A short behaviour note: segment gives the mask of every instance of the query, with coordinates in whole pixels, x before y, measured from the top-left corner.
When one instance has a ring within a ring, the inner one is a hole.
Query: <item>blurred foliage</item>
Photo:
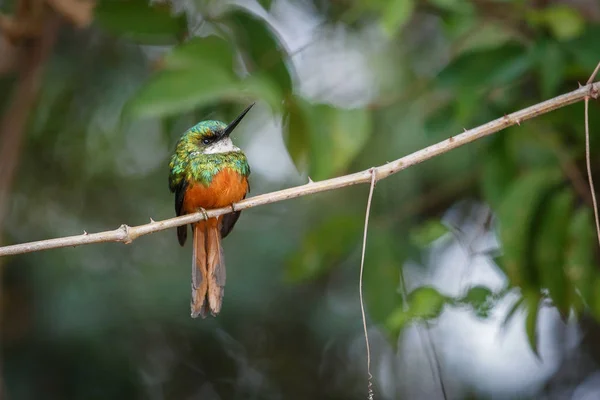
[[[174,215],[166,184],[167,158],[181,132],[201,118],[228,120],[251,101],[260,103],[247,122],[254,131],[236,138],[244,149],[261,140],[261,152],[248,153],[253,167],[252,193],[266,192],[312,179],[320,180],[382,164],[472,127],[573,89],[586,80],[600,58],[598,11],[596,2],[551,2],[438,0],[262,1],[252,10],[209,0],[179,3],[103,0],[98,5],[93,29],[63,32],[28,129],[8,219],[4,224],[5,241],[21,242],[111,228]],[[4,260],[2,336],[7,389],[13,398],[216,398],[329,398],[362,398],[363,363],[348,353],[323,356],[324,343],[360,334],[357,285],[366,192],[362,186],[245,211],[231,238],[225,242],[229,277],[223,312],[216,320],[199,321],[188,318],[189,248],[181,251],[171,230],[139,239],[130,247],[108,244],[20,256]],[[369,319],[384,331],[394,347],[401,330],[413,322],[437,319],[446,307],[470,309],[477,318],[487,318],[508,292],[518,296],[504,324],[521,310],[526,311],[525,330],[536,355],[538,310],[549,301],[565,319],[570,315],[600,317],[600,280],[593,214],[585,190],[583,106],[574,104],[416,166],[377,184],[367,249],[364,287]],[[507,287],[499,291],[478,284],[457,296],[426,283],[406,293],[402,268],[409,261],[429,269],[427,253],[455,232],[442,218],[449,206],[464,198],[478,199],[492,207],[502,250],[496,262],[508,279]],[[302,10],[310,16],[312,33],[304,35],[302,44],[281,32],[289,20],[275,18]],[[281,137],[298,173],[275,174],[284,167],[272,154],[279,140],[264,136],[272,119],[282,128]],[[591,104],[590,126],[600,126],[597,104]],[[1,79],[0,90],[7,94],[17,80]],[[341,362],[353,367],[333,380]],[[345,308],[335,307],[333,298],[345,298]],[[597,135],[590,138],[593,149],[600,148]],[[592,168],[598,176],[600,164],[592,159]]]
[[[95,11],[95,17],[98,22],[106,31],[116,35],[121,35],[136,42],[148,44],[157,44],[174,43],[184,37],[187,31],[186,20],[183,14],[175,17],[171,14],[169,6],[161,5],[149,6],[145,0],[111,1],[100,1]]]

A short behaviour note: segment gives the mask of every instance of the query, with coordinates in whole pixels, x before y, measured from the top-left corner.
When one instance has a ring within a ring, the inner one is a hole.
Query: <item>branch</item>
[[[231,206],[207,211],[207,216],[211,218],[230,213],[298,197],[359,184],[370,183],[374,172],[376,181],[384,179],[402,170],[499,131],[532,118],[580,101],[591,94],[600,92],[600,82],[595,82],[568,93],[502,117],[423,149],[378,167],[347,175],[318,182],[309,181],[307,184],[245,199]],[[0,256],[20,254],[50,249],[106,242],[120,242],[128,244],[140,236],[204,220],[204,214],[199,212],[161,221],[152,221],[147,224],[131,227],[123,224],[115,230],[91,234],[86,233],[79,235],[39,241],[9,246],[0,247]]]
[[[360,306],[365,339],[367,363],[367,370],[368,378],[367,383],[368,400],[373,400],[374,398],[371,369],[371,361],[370,344],[368,336],[368,331],[365,312],[363,296],[363,286],[364,264],[366,248],[369,219],[373,194],[376,181],[376,176],[375,171],[371,169],[371,176],[370,189],[367,202],[363,238],[360,267],[359,284],[359,290]]]
[[[595,224],[598,241],[600,245],[600,222],[595,192],[595,188],[591,168],[590,145],[589,122],[589,97],[596,99],[599,97],[599,91],[591,89],[589,95],[585,95],[584,101],[585,145],[586,164],[591,195],[595,220]],[[599,62],[588,80],[587,84],[593,82],[600,69],[600,62]]]

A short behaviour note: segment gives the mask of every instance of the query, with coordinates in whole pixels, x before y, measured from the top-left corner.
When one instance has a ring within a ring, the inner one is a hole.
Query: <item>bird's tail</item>
[[[222,305],[222,301],[226,279],[226,273],[223,254],[221,244],[221,236],[219,227],[220,223],[220,219],[212,218],[205,221],[201,221],[194,224],[193,237],[192,288],[191,315],[194,319],[199,315],[205,318],[209,312],[214,316],[218,314]]]

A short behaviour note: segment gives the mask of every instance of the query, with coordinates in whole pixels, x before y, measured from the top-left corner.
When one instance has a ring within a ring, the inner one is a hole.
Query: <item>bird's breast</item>
[[[227,206],[239,201],[244,198],[248,190],[248,181],[246,177],[231,168],[225,168],[214,175],[209,185],[205,185],[199,182],[191,182],[189,183],[184,196],[183,207],[184,214],[197,212],[200,207],[207,209],[219,208]]]

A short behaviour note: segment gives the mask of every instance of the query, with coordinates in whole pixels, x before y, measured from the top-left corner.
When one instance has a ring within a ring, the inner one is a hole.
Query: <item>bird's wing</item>
[[[234,212],[225,214],[222,219],[221,228],[220,226],[221,237],[224,238],[230,233],[240,216],[241,212],[241,211]],[[250,186],[248,180],[247,182],[248,188],[245,195],[244,195],[243,199],[245,199],[250,190]]]
[[[224,215],[222,220],[220,232],[221,232],[221,237],[224,238],[230,233],[238,219],[241,213],[241,211],[231,213],[227,214]]]
[[[182,215],[182,210],[186,188],[187,188],[187,182],[185,179],[181,179],[180,183],[176,186],[175,190],[175,207],[176,215],[178,216]],[[177,232],[178,240],[181,246],[184,246],[187,236],[187,225],[177,227]]]

